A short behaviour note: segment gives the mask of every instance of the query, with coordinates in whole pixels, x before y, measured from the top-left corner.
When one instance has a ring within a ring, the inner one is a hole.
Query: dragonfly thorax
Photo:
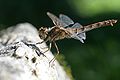
[[[62,27],[55,26],[48,32],[48,36],[47,37],[50,42],[53,41],[54,41],[66,38],[68,35],[69,37],[69,33],[70,32],[66,31],[66,29]]]

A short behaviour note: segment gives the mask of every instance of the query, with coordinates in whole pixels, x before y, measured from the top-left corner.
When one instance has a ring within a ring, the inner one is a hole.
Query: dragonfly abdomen
[[[80,33],[92,30],[93,29],[106,26],[113,26],[113,24],[114,24],[118,21],[116,20],[107,20],[105,21],[99,22],[85,26],[78,28],[76,28],[79,33]]]

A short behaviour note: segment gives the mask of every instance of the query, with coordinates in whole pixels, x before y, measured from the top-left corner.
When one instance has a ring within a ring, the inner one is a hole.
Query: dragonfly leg
[[[49,46],[50,47],[41,47],[42,49],[46,49],[47,48],[49,50],[45,51],[46,52],[51,49],[48,48],[51,48],[51,42]],[[48,41],[49,40],[46,40],[41,42],[35,43],[37,44],[41,44]]]
[[[56,43],[54,41],[53,43],[57,51],[57,53],[53,59],[48,63],[51,64],[49,63],[54,62],[56,58],[59,54],[59,50]]]
[[[48,49],[50,47],[41,47],[41,49]]]
[[[49,47],[47,47],[47,50],[42,53],[45,53],[50,50],[51,50],[52,43],[50,41]]]
[[[47,41],[42,41],[42,42],[38,42],[35,44],[43,44],[41,43],[45,42]]]

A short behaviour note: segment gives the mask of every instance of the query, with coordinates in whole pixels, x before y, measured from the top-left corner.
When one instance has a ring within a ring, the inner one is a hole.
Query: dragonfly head
[[[45,28],[41,27],[39,30],[39,37],[44,40],[47,36],[48,35],[48,31],[47,28]]]

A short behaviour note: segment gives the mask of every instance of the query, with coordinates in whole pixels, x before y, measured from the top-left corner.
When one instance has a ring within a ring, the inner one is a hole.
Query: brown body
[[[78,27],[73,26],[75,27],[71,26],[73,27],[64,28],[67,27],[63,25],[66,25],[68,26],[75,23],[68,17],[64,15],[63,15],[59,17],[63,20],[61,20],[51,13],[48,12],[47,14],[52,20],[55,25],[56,26],[54,26],[51,28],[45,28],[41,27],[39,30],[39,34],[40,38],[44,40],[45,41],[43,41],[36,44],[41,44],[41,43],[49,41],[50,43],[50,45],[47,51],[44,52],[47,52],[50,48],[51,50],[51,45],[53,41],[55,48],[56,46],[57,54],[50,62],[55,60],[56,56],[59,54],[59,50],[55,42],[57,40],[63,39],[66,38],[72,38],[80,40],[83,44],[84,42],[82,41],[86,39],[85,31],[86,32],[96,28],[107,26],[113,26],[113,24],[114,24],[118,21],[116,20],[108,20],[100,22],[99,22],[85,26],[79,25],[76,26]]]
[[[99,22],[85,26],[78,28],[68,28],[60,27],[56,26],[52,27],[50,31],[48,30],[44,31],[46,32],[43,31],[40,29],[39,33],[43,32],[45,33],[42,33],[42,35],[46,34],[46,36],[44,38],[45,41],[50,41],[50,42],[62,39],[67,38],[73,38],[71,36],[72,34],[76,34],[78,31],[80,33],[89,31],[96,28],[107,26],[113,26],[113,24],[114,24],[118,21],[116,20],[108,20],[100,22]]]
[[[65,28],[61,28],[56,26],[57,27],[55,27],[49,32],[48,33],[47,39],[51,42],[54,41],[66,38],[66,37],[70,37],[70,34],[68,30],[67,32]]]
[[[80,33],[89,31],[96,28],[107,26],[113,26],[113,24],[114,24],[118,21],[116,20],[112,19],[114,20],[108,20],[100,22],[99,22],[85,26],[78,28],[74,28],[70,29],[72,28],[67,28],[68,31],[72,31],[72,33],[80,32],[78,33]]]

